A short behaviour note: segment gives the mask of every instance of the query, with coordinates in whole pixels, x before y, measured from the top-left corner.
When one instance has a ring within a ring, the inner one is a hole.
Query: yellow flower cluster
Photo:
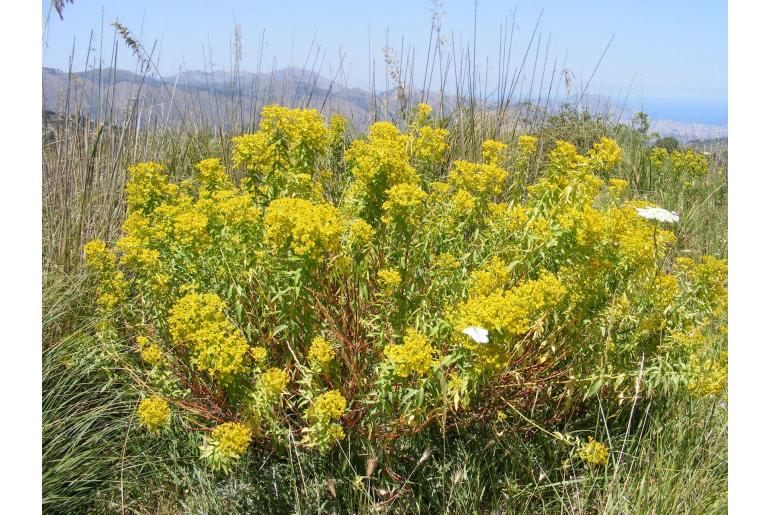
[[[348,227],[347,239],[351,244],[361,246],[370,243],[372,240],[374,233],[373,227],[360,218],[357,218],[351,222]]]
[[[194,166],[197,172],[196,176],[199,186],[201,195],[205,195],[222,190],[230,190],[234,189],[232,182],[219,158],[211,158],[199,162]]]
[[[285,390],[289,382],[289,376],[285,371],[278,368],[271,368],[267,370],[260,376],[259,381],[265,393],[268,400],[274,400],[279,398]]]
[[[122,271],[116,269],[116,257],[103,241],[97,239],[89,242],[84,245],[85,262],[87,267],[97,272],[99,283],[97,290],[97,304],[106,311],[112,310],[120,303],[127,299],[129,291],[129,286]]]
[[[528,158],[535,152],[537,148],[538,138],[534,136],[528,135],[521,135],[518,140],[518,150],[520,155],[524,158]]]
[[[491,294],[493,291],[504,288],[510,280],[510,271],[507,265],[497,256],[493,256],[491,260],[480,269],[472,273],[469,283],[469,296],[485,296]]]
[[[708,162],[706,158],[703,154],[694,152],[691,148],[684,151],[673,151],[670,158],[670,165],[674,173],[694,177],[702,176],[706,174],[708,170]]]
[[[441,271],[450,272],[459,268],[460,267],[460,263],[456,257],[450,253],[444,252],[435,257],[435,266]]]
[[[419,126],[420,125],[426,122],[432,113],[433,109],[430,105],[423,103],[419,103],[417,107],[417,116],[415,120],[415,124]]]
[[[86,266],[91,269],[100,273],[111,272],[115,270],[116,264],[116,257],[103,241],[99,239],[95,239],[85,244],[83,248]]]
[[[265,239],[276,249],[289,246],[295,255],[304,256],[315,261],[321,261],[326,254],[338,251],[340,247],[340,237],[342,229],[337,208],[327,203],[315,204],[301,198],[280,198],[270,203],[265,212]]]
[[[248,171],[259,175],[291,169],[308,172],[312,171],[318,157],[323,155],[330,136],[322,117],[316,109],[293,109],[272,105],[263,107],[257,133],[234,138],[233,162],[237,166],[244,166]]]
[[[401,344],[389,344],[384,348],[384,353],[389,362],[395,367],[394,373],[398,376],[403,377],[407,377],[413,373],[421,376],[427,373],[430,367],[434,365],[436,352],[426,337],[413,328],[408,328]]]
[[[399,184],[406,183],[414,184],[418,182],[418,176],[416,171],[410,163],[408,151],[409,136],[401,133],[395,126],[387,122],[377,122],[370,127],[369,135],[367,141],[359,140],[353,141],[345,154],[345,158],[355,179],[350,193],[355,196],[361,196],[366,204],[374,206],[381,204],[384,191]]]
[[[613,170],[621,158],[621,149],[615,141],[604,136],[600,141],[594,144],[592,148],[588,153],[588,165],[594,172],[601,173],[608,173]]]
[[[690,279],[697,289],[696,293],[701,302],[713,316],[719,316],[727,310],[728,302],[728,291],[727,287],[728,267],[727,261],[708,256],[703,256],[698,264],[690,258],[681,258],[677,260],[676,265],[677,269]]]
[[[152,366],[156,365],[163,361],[164,356],[162,351],[157,343],[152,343],[144,347],[141,351],[141,356],[142,360]]]
[[[413,144],[413,154],[416,159],[429,163],[443,163],[449,146],[445,139],[448,137],[448,131],[444,129],[433,128],[429,127],[423,127],[419,129],[418,134]]]
[[[608,181],[608,187],[611,197],[618,199],[622,198],[625,194],[628,188],[628,182],[622,179],[614,178],[610,178]]]
[[[189,205],[179,209],[174,217],[174,231],[175,241],[182,245],[190,245],[194,243],[199,243],[207,239],[208,235],[207,228],[209,220],[207,216],[198,210],[193,205]]]
[[[344,438],[345,434],[341,425],[336,422],[343,414],[348,402],[338,390],[332,390],[322,394],[315,398],[312,404],[306,411],[306,418],[311,422],[311,426],[303,429],[304,436],[303,443],[312,448],[318,448],[323,452],[327,450],[335,443]]]
[[[386,191],[387,199],[382,206],[383,212],[382,221],[388,224],[393,224],[405,229],[413,228],[419,224],[425,211],[425,202],[427,195],[419,186],[408,183],[403,183],[392,187]]]
[[[526,223],[528,219],[526,209],[522,206],[518,205],[510,206],[504,203],[489,203],[489,214],[488,219],[490,223],[490,227],[494,229],[506,231],[514,231],[523,227]]]
[[[377,273],[378,281],[382,288],[383,288],[386,295],[392,295],[401,284],[401,276],[399,272],[392,268],[388,268],[384,269],[380,269]]]
[[[312,341],[308,353],[308,359],[312,368],[319,371],[323,371],[327,370],[335,356],[334,350],[330,342],[321,336],[317,336]]]
[[[550,168],[565,171],[573,170],[580,165],[585,165],[588,160],[583,156],[579,154],[576,147],[571,143],[564,141],[556,141],[554,147],[548,154]]]
[[[582,446],[578,454],[581,459],[590,464],[595,465],[606,465],[608,462],[608,450],[605,445],[593,439],[593,437],[589,437],[589,441]]]
[[[261,346],[254,346],[249,349],[251,355],[256,364],[260,365],[264,364],[267,360],[268,353],[266,348]]]
[[[241,423],[231,422],[227,422],[216,427],[212,432],[212,438],[217,442],[218,450],[226,456],[233,458],[241,457],[248,448],[252,439],[252,430],[246,425]]]
[[[487,140],[482,143],[482,161],[489,165],[498,165],[503,161],[508,146],[501,142],[493,140]]]
[[[128,212],[139,211],[147,214],[152,212],[156,207],[173,199],[177,192],[177,186],[168,183],[167,170],[165,166],[154,162],[145,162],[128,167],[128,179],[125,188]]]
[[[224,311],[226,306],[224,302],[218,295],[210,293],[201,294],[189,293],[177,301],[170,311],[168,321],[169,328],[174,344],[189,349],[191,357],[190,362],[197,370],[207,372],[212,379],[224,384],[229,383],[237,375],[246,371],[245,357],[249,350],[249,346],[238,330],[227,318]]]
[[[469,326],[479,326],[501,333],[510,340],[524,334],[532,327],[532,323],[536,318],[553,309],[566,295],[567,290],[552,273],[544,272],[539,279],[525,281],[516,287],[509,289],[498,288],[485,295],[470,294],[466,301],[460,303],[449,316],[452,325],[460,331]],[[468,339],[467,347],[474,348],[479,347]],[[498,268],[497,272],[502,274],[503,270]]]
[[[477,195],[488,197],[499,195],[502,191],[504,183],[508,176],[508,172],[504,169],[494,164],[482,164],[463,161],[454,161],[453,166],[449,173],[448,182],[451,186],[466,190]]]
[[[476,198],[470,193],[463,189],[461,189],[451,197],[451,201],[453,209],[459,216],[467,216],[471,214],[476,207]]]
[[[597,195],[604,186],[604,181],[592,173],[587,158],[579,154],[575,146],[570,143],[558,140],[550,153],[545,175],[536,183],[527,187],[533,200],[546,203],[556,207],[563,207],[577,206],[582,207],[592,205]]]
[[[137,411],[137,415],[139,419],[139,423],[152,433],[157,433],[160,429],[168,424],[170,413],[170,409],[166,400],[156,395],[153,395],[142,400],[139,405]]]
[[[348,128],[348,122],[342,115],[336,114],[330,117],[328,129],[331,143],[334,145],[341,145]]]
[[[704,359],[700,360],[696,357],[692,357],[691,366],[693,374],[693,378],[687,386],[691,394],[696,397],[702,397],[710,395],[720,395],[725,389],[727,385],[728,369],[728,357],[727,352],[722,352],[717,359]]]
[[[660,147],[656,147],[650,150],[649,159],[651,167],[653,171],[660,172],[663,168],[666,162],[669,157],[668,151],[664,148]]]
[[[326,423],[337,420],[342,416],[348,403],[343,395],[337,390],[331,390],[322,394],[315,398],[311,406],[307,411],[307,415],[308,419],[314,422]]]

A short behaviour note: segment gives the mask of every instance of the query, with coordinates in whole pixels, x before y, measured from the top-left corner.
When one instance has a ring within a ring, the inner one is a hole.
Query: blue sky
[[[160,71],[169,75],[180,69],[204,68],[204,48],[215,68],[228,69],[235,23],[240,23],[243,36],[242,70],[257,70],[259,41],[265,33],[263,71],[268,71],[275,56],[279,68],[288,65],[302,66],[313,41],[326,51],[326,63],[321,72],[330,76],[344,53],[349,86],[368,87],[369,45],[380,72],[387,31],[390,47],[400,48],[402,39],[414,48],[419,69],[424,61],[430,25],[431,2],[423,0],[359,1],[348,0],[238,1],[77,0],[65,8],[63,22],[53,12],[49,19],[49,2],[43,0],[44,66],[66,69],[75,43],[75,69],[83,69],[90,32],[94,30],[94,48],[99,49],[100,32],[103,28],[105,55],[109,55],[113,34],[109,24],[117,18],[149,48],[156,41],[160,50]],[[551,37],[551,57],[559,57],[559,68],[566,67],[584,81],[590,76],[611,36],[616,36],[592,82],[590,92],[622,97],[630,90],[630,101],[654,103],[662,99],[677,99],[696,104],[723,106],[726,112],[727,84],[727,4],[725,0],[566,1],[514,2],[478,0],[477,65],[482,66],[488,56],[492,77],[497,59],[500,23],[517,9],[513,62],[519,62],[542,8],[543,16],[540,27],[543,43]],[[443,33],[467,44],[473,37],[473,0],[445,0]],[[125,46],[119,49],[119,67],[132,68],[134,62]],[[382,86],[382,73],[378,73],[378,87]]]

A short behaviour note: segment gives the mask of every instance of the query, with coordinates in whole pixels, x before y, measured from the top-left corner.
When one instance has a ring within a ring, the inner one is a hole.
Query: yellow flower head
[[[614,198],[619,199],[624,196],[627,190],[628,186],[628,182],[624,180],[616,178],[610,178],[608,182],[609,189],[610,195]]]
[[[327,370],[335,355],[333,347],[326,339],[321,336],[317,336],[312,341],[308,353],[308,359],[313,369],[322,371]]]
[[[146,428],[150,433],[157,433],[163,427],[167,425],[170,415],[170,410],[167,401],[160,396],[154,395],[141,400],[137,412],[140,424]]]
[[[430,367],[434,365],[436,352],[426,337],[413,328],[408,328],[402,344],[389,344],[384,348],[384,353],[389,362],[395,366],[395,375],[402,377],[407,377],[413,373],[419,375],[423,375],[427,373]]]
[[[489,165],[498,165],[504,158],[508,146],[501,142],[493,140],[487,140],[482,143],[482,158],[483,162]]]
[[[113,271],[116,265],[116,257],[103,241],[99,239],[88,241],[83,247],[86,266],[93,270],[101,273]]]
[[[270,368],[263,373],[260,377],[260,383],[264,389],[268,398],[273,400],[279,398],[283,393],[289,381],[288,375],[285,371],[278,368]]]
[[[152,212],[156,207],[173,199],[177,191],[176,186],[168,183],[167,168],[163,165],[152,162],[139,163],[128,168],[128,180],[125,187],[127,198],[128,212],[140,211],[146,214]]]
[[[257,364],[260,365],[264,364],[267,360],[268,353],[266,348],[262,346],[255,346],[250,348],[250,352],[252,357]]]
[[[609,173],[617,164],[621,158],[621,149],[614,140],[604,137],[599,142],[594,144],[592,148],[588,153],[588,162],[589,166],[594,172]]]
[[[467,216],[473,212],[476,206],[476,198],[471,193],[461,188],[451,199],[453,209],[461,216]]]
[[[418,136],[414,142],[413,152],[415,157],[419,160],[430,163],[440,163],[444,162],[449,146],[446,140],[449,134],[447,130],[428,127],[422,127],[419,131]]]
[[[347,239],[351,244],[361,246],[371,242],[374,232],[373,227],[360,218],[356,218],[348,227]]]
[[[342,416],[347,405],[347,402],[343,395],[337,390],[331,390],[322,394],[315,398],[311,406],[307,411],[307,418],[312,421],[318,423],[326,423],[337,420]]]
[[[431,115],[433,110],[431,106],[427,104],[423,103],[419,103],[417,107],[417,116],[415,122],[418,126],[424,123]]]
[[[379,283],[384,289],[385,295],[392,295],[401,283],[401,276],[399,272],[392,268],[380,269],[377,274]]]
[[[233,189],[233,185],[231,180],[224,168],[219,158],[211,158],[199,162],[194,166],[197,172],[196,177],[202,193],[212,193],[219,190],[226,190]]]
[[[248,448],[252,439],[252,433],[250,428],[246,424],[231,422],[227,422],[216,427],[212,432],[212,438],[217,442],[219,451],[227,456],[235,458],[240,457]]]
[[[449,184],[457,188],[466,190],[474,194],[484,196],[490,196],[499,195],[502,191],[504,183],[508,176],[508,172],[504,169],[494,164],[485,164],[473,163],[465,161],[454,161],[453,166],[449,173],[448,180]]]
[[[162,361],[164,357],[163,353],[157,343],[152,343],[145,347],[141,350],[141,354],[142,360],[152,366],[156,365]]]
[[[519,152],[522,158],[527,158],[535,152],[537,148],[538,138],[534,136],[528,135],[521,135],[518,140],[518,146]]]
[[[215,294],[189,293],[177,301],[170,311],[168,320],[169,328],[174,344],[190,350],[192,366],[198,370],[207,372],[212,378],[226,385],[237,375],[246,371],[246,355],[250,348],[238,330],[227,318],[224,311],[226,306],[223,300]]]
[[[582,446],[578,454],[581,459],[592,465],[606,465],[608,462],[608,448],[603,444],[594,440],[593,437],[589,437],[589,441]]]
[[[306,200],[298,198],[281,198],[271,202],[265,211],[265,240],[277,249],[288,245],[296,256],[305,256],[312,260],[319,261],[328,253],[333,253],[339,250],[342,228],[337,209],[332,205],[325,203],[314,204]]]
[[[428,195],[418,186],[413,184],[403,183],[386,190],[387,200],[383,203],[382,208],[384,213],[382,217],[383,222],[400,226],[403,228],[410,228],[418,225],[425,211],[425,201]]]

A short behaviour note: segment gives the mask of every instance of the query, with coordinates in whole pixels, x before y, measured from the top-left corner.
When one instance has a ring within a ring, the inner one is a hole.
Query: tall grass
[[[99,511],[153,513],[419,512],[718,513],[726,511],[727,471],[727,410],[713,401],[677,397],[656,398],[585,423],[599,427],[615,426],[625,440],[612,443],[614,460],[603,470],[575,470],[560,463],[553,441],[533,426],[523,434],[507,430],[505,421],[493,427],[466,428],[462,435],[435,430],[412,440],[344,449],[324,460],[289,442],[286,456],[253,453],[233,477],[214,477],[198,463],[195,442],[162,451],[133,428],[138,371],[119,357],[125,353],[94,340],[87,277],[80,266],[83,243],[95,237],[113,241],[123,220],[125,169],[132,163],[151,160],[168,164],[172,174],[184,177],[202,157],[220,156],[228,163],[230,136],[255,128],[259,103],[276,100],[294,106],[312,105],[314,96],[326,114],[333,111],[328,92],[313,85],[302,94],[288,95],[273,66],[269,80],[259,80],[244,99],[237,36],[228,86],[194,108],[202,116],[173,118],[175,85],[166,83],[167,104],[151,119],[140,97],[147,78],[158,73],[153,53],[116,26],[110,67],[89,65],[97,81],[98,103],[71,74],[61,112],[45,119],[43,141],[43,475],[44,511],[56,512]],[[609,115],[588,115],[579,105],[553,112],[567,94],[586,90],[590,84],[575,85],[557,70],[565,64],[552,57],[537,23],[525,36],[521,60],[514,59],[515,19],[506,19],[500,25],[500,49],[494,78],[478,65],[474,41],[465,45],[442,34],[439,15],[434,17],[421,81],[415,77],[413,49],[388,52],[378,83],[373,69],[370,87],[386,84],[387,94],[371,96],[367,122],[385,118],[406,124],[415,101],[428,101],[437,105],[453,135],[452,158],[473,158],[482,140],[492,137],[508,142],[526,132],[540,135],[541,153],[556,139],[570,140],[583,150],[603,135],[618,139],[625,153],[621,169],[636,194],[683,213],[679,249],[726,254],[726,163],[722,155],[715,156],[694,204],[680,185],[651,174],[645,155],[648,138]],[[125,43],[138,57],[134,100],[123,106],[116,101],[116,55]],[[314,73],[321,69],[320,49],[310,48],[306,61]],[[102,56],[88,56],[85,63],[102,62]],[[159,455],[172,457],[159,463]]]

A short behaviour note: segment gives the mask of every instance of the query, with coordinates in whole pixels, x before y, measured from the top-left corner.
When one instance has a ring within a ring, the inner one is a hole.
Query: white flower
[[[679,221],[679,215],[675,212],[669,211],[665,209],[657,207],[651,208],[635,208],[638,214],[645,219],[654,220],[666,223],[675,223]]]
[[[470,326],[465,328],[462,332],[467,335],[471,337],[476,343],[489,343],[488,332],[486,329],[480,327],[474,326]]]

